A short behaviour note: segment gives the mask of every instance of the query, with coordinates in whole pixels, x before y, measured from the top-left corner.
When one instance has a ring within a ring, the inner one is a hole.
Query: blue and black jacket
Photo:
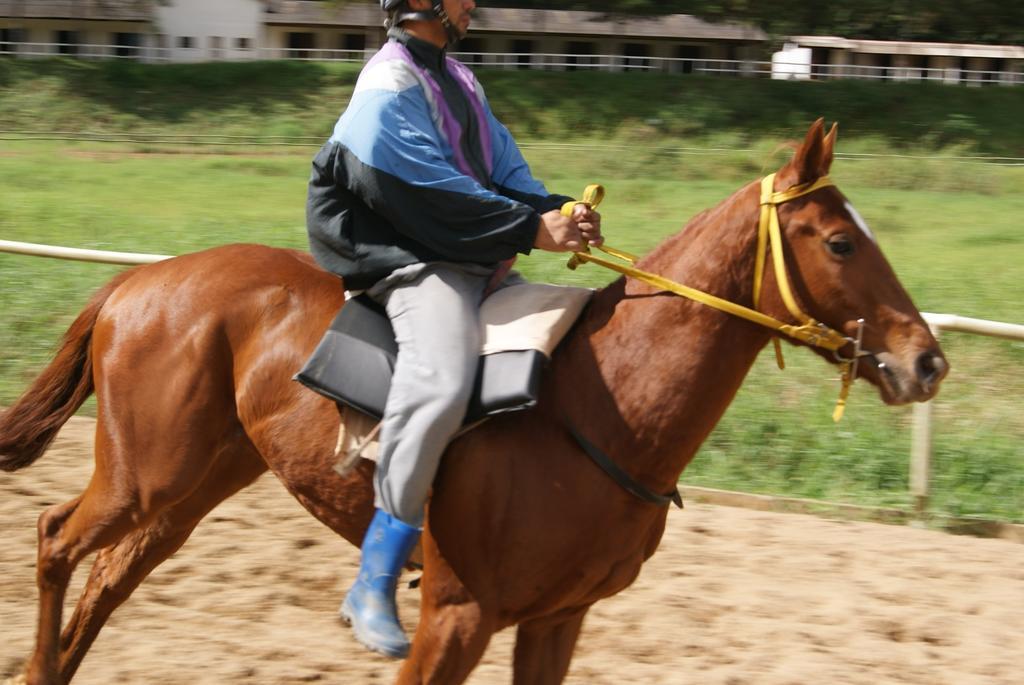
[[[572,198],[550,194],[533,176],[508,130],[493,116],[482,89],[470,70],[436,47],[393,28],[389,42],[364,66],[348,107],[338,121],[333,134],[314,159],[307,204],[307,224],[311,251],[322,267],[343,277],[349,289],[365,289],[399,267],[421,262],[450,261],[494,264],[532,250],[542,213],[558,208]]]

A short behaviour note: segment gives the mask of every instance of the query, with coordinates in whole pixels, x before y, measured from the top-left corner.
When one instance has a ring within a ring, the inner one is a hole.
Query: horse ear
[[[820,171],[820,176],[827,176],[834,158],[834,151],[838,128],[838,123],[834,122],[828,133],[824,136],[822,160]]]
[[[796,183],[811,183],[827,173],[828,167],[831,163],[831,154],[825,166],[825,156],[824,121],[820,117],[810,127],[803,143],[797,150],[790,164],[797,177]],[[822,174],[823,165],[825,170]]]

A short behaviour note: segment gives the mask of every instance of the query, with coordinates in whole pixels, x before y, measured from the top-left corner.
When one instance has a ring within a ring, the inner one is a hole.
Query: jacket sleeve
[[[527,204],[541,214],[558,208],[575,198],[562,195],[550,194],[542,183],[533,177],[528,165],[510,132],[494,115],[482,93],[482,88],[477,85],[478,91],[482,100],[490,131],[493,156],[492,180],[501,194]]]
[[[415,87],[396,92],[380,90],[361,93],[357,102],[356,95],[338,125],[334,138],[342,147],[335,164],[344,166],[335,177],[347,179],[348,188],[373,211],[386,218],[396,231],[447,258],[460,261],[492,262],[507,259],[518,253],[529,253],[535,241],[540,218],[532,205],[489,190],[448,161],[451,157],[447,142],[440,138],[421,88]]]

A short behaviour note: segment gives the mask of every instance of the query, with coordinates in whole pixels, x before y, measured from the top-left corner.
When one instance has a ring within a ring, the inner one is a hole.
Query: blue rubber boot
[[[408,653],[410,644],[399,622],[395,597],[396,586],[402,569],[421,533],[421,529],[409,525],[377,508],[362,545],[362,557],[358,578],[346,596],[340,610],[341,617],[353,627],[355,637],[369,649],[396,658],[404,658]]]

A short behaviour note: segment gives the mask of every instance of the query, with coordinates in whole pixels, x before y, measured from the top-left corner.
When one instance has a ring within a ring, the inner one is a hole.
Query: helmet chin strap
[[[398,25],[407,20],[426,21],[432,21],[436,20],[440,21],[445,30],[448,45],[452,45],[462,38],[463,36],[455,25],[451,21],[441,2],[437,1],[429,11],[398,11],[394,16],[392,24]]]

